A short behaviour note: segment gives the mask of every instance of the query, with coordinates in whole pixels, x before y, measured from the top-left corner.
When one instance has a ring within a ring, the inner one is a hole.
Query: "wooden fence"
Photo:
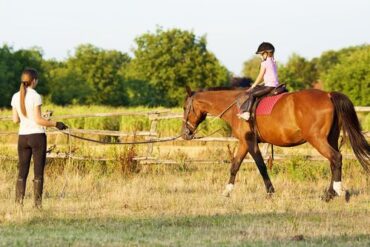
[[[145,140],[152,141],[168,140],[174,137],[164,137],[160,138],[157,129],[158,122],[167,119],[181,119],[184,115],[177,113],[173,113],[169,111],[155,111],[153,112],[125,112],[103,113],[74,114],[59,116],[54,116],[53,119],[59,120],[64,119],[98,117],[130,116],[143,116],[148,117],[150,124],[150,129],[147,131],[125,132],[106,130],[91,130],[73,129],[71,133],[75,134],[86,135],[111,136],[120,137],[143,137]],[[145,155],[140,157],[136,157],[133,159],[144,164],[156,163],[165,164],[173,164],[179,162],[172,160],[164,160],[159,157],[153,157],[153,148],[156,143],[148,143]],[[104,158],[84,157],[75,156],[70,153],[48,153],[47,157],[50,159],[64,159],[83,160],[106,161],[114,161],[115,159]],[[204,137],[206,138],[192,140],[192,142],[237,142],[237,139],[232,137]],[[184,162],[193,163],[202,163],[206,164],[211,163],[228,163],[230,160],[205,160],[192,159]],[[316,155],[301,155],[310,160],[326,160],[322,156]],[[275,154],[273,158],[277,161],[293,157],[291,155]],[[356,112],[370,112],[370,107],[356,107]],[[5,131],[0,132],[0,136],[9,135],[15,135],[18,133],[14,131]],[[268,150],[267,143],[262,147],[264,157],[267,158]],[[46,132],[49,135],[60,135],[61,131],[51,130]],[[0,121],[7,121],[11,120],[11,116],[0,116]],[[0,156],[0,159],[17,159],[16,157]],[[354,155],[346,155],[342,158],[349,159],[355,159]],[[365,136],[369,138],[370,136],[370,132],[364,132]],[[247,158],[244,162],[253,162],[253,160]],[[174,140],[173,142],[184,141],[180,139],[178,140]],[[212,118],[215,116],[209,116]]]

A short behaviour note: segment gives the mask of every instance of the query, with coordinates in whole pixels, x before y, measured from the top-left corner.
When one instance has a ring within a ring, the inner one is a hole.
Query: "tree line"
[[[26,67],[36,68],[40,73],[39,85],[37,90],[44,96],[44,101],[59,105],[84,104],[123,106],[145,105],[150,106],[180,106],[184,99],[184,89],[187,84],[193,88],[201,88],[221,86],[228,86],[235,80],[225,66],[221,64],[215,55],[207,49],[207,41],[205,36],[196,36],[193,32],[179,29],[164,30],[159,27],[156,31],[146,33],[136,38],[132,57],[127,53],[115,50],[105,50],[89,44],[85,44],[78,46],[73,54],[63,61],[43,58],[42,49],[36,48],[15,50],[7,45],[0,46],[0,107],[8,107],[13,93],[18,91],[21,71]],[[279,64],[279,75],[280,81],[286,83],[291,90],[297,90],[321,85],[324,89],[340,91],[348,95],[356,105],[370,105],[370,44],[342,49],[338,51],[326,51],[320,57],[308,60],[296,54],[292,55],[286,64]],[[260,61],[259,57],[253,57],[245,62],[243,72],[244,76],[253,80],[259,69]]]

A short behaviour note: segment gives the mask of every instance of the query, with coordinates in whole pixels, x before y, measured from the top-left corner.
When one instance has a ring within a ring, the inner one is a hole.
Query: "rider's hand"
[[[58,128],[60,130],[64,130],[68,128],[69,127],[62,122],[56,122],[56,128]]]
[[[249,88],[248,88],[246,92],[251,92],[256,86],[257,85],[253,85]]]

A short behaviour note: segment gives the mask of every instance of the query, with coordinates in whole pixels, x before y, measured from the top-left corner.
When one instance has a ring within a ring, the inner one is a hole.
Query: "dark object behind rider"
[[[16,196],[15,201],[22,206],[25,193],[26,182],[29,171],[31,158],[33,155],[34,165],[34,206],[37,208],[41,208],[42,204],[42,197],[44,177],[44,170],[46,159],[47,138],[45,132],[45,127],[56,127],[61,130],[68,128],[64,123],[44,119],[41,114],[41,109],[42,101],[41,97],[34,89],[38,83],[38,74],[36,70],[31,68],[27,68],[22,72],[20,90],[13,95],[11,103],[13,114],[13,122],[20,123],[19,131],[18,148],[19,165],[18,168],[18,176],[16,184]]]
[[[272,44],[267,42],[264,42],[259,45],[256,54],[260,54],[263,60],[260,67],[260,71],[258,76],[255,81],[252,85],[247,91],[249,93],[249,97],[247,101],[243,103],[240,110],[244,113],[238,114],[241,119],[250,120],[250,112],[254,101],[256,97],[259,97],[269,93],[270,92],[279,85],[278,77],[277,72],[277,66],[274,57],[275,48]],[[257,85],[264,81],[264,86]]]

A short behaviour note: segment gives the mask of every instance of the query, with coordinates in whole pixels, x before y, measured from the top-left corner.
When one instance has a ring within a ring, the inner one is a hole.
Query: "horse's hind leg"
[[[250,144],[252,145],[249,145],[249,152],[253,158],[262,177],[266,188],[267,193],[274,193],[274,188],[269,177],[266,166],[260,151],[258,147],[257,146],[257,150],[255,150],[254,144]]]
[[[230,174],[229,183],[227,184],[225,189],[223,193],[224,196],[229,197],[233,189],[235,181],[236,175],[240,168],[240,166],[247,153],[248,149],[248,147],[247,143],[243,140],[239,142],[239,144],[238,149],[236,155],[234,156],[230,170]]]
[[[338,141],[340,133],[340,128],[339,130],[338,122],[334,120],[333,125],[329,134],[328,138],[328,142],[331,147],[337,152],[338,152],[340,156],[338,158],[337,163],[333,163],[336,161],[330,160],[330,164],[332,175],[332,176],[328,192],[332,195],[336,195],[336,192],[339,196],[341,193],[341,188],[339,188],[339,193],[334,189],[334,183],[335,181],[339,181],[339,187],[341,187],[342,167],[342,159],[338,146]],[[338,182],[337,184],[336,182],[335,187],[338,187]]]
[[[329,135],[329,138],[323,136],[319,136],[308,140],[311,145],[318,150],[318,152],[328,159],[330,162],[332,176],[329,189],[329,193],[333,194],[342,195],[343,191],[342,190],[341,180],[342,176],[342,156],[339,151],[337,142],[338,138],[333,135]]]

